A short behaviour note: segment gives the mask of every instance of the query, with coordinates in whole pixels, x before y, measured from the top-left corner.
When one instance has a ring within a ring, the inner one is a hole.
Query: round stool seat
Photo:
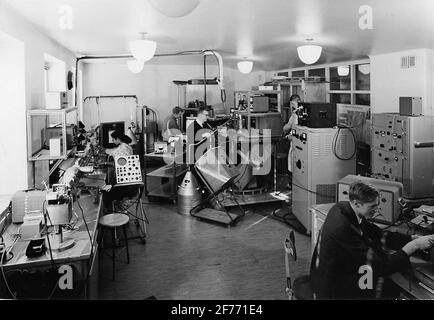
[[[106,227],[119,227],[124,225],[128,223],[129,219],[128,215],[123,214],[119,213],[111,213],[113,214],[109,214],[105,215],[99,219],[99,224]]]

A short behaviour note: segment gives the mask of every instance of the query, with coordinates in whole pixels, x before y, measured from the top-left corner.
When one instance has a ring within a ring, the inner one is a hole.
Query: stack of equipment
[[[372,162],[372,175],[377,178],[387,180],[401,182],[403,185],[403,197],[414,199],[434,196],[433,175],[434,177],[434,150],[432,144],[434,129],[434,117],[426,116],[401,116],[397,114],[388,113],[372,115],[372,135],[371,152]]]

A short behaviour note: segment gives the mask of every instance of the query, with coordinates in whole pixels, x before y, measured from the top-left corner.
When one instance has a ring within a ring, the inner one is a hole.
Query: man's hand
[[[425,235],[427,236],[422,236],[415,239],[413,241],[418,248],[420,250],[424,250],[429,248],[433,246],[434,244],[434,235]]]
[[[107,185],[103,185],[100,189],[107,192],[111,192],[110,191],[112,187],[113,186],[109,184]]]
[[[409,256],[413,254],[418,250],[423,250],[431,248],[434,244],[434,235],[427,235],[425,236],[421,236],[416,238],[405,245],[402,249]]]
[[[202,134],[202,138],[208,138],[212,135],[211,134],[210,132],[206,132]]]

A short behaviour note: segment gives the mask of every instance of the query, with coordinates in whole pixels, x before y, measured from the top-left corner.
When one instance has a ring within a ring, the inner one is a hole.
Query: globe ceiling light
[[[244,74],[247,74],[251,72],[253,67],[253,63],[252,61],[244,60],[239,62],[238,61],[237,66],[239,71]]]
[[[341,76],[348,76],[349,74],[349,66],[338,66],[337,69],[338,75]]]
[[[143,39],[139,39],[141,40],[135,40],[131,41],[129,45],[131,53],[134,57],[137,60],[145,62],[146,61],[150,60],[155,54],[156,49],[156,45],[157,45],[155,41]]]
[[[152,7],[158,11],[165,16],[173,18],[177,18],[185,16],[192,12],[200,3],[200,0],[175,0],[177,1],[171,0],[148,0]]]
[[[370,64],[360,64],[362,65],[358,65],[358,69],[361,73],[365,75],[370,74]]]
[[[127,63],[128,69],[132,72],[136,74],[141,72],[143,69],[144,65],[144,61],[139,61],[141,60],[132,59],[134,60],[128,60]]]
[[[297,49],[298,55],[301,61],[306,64],[312,64],[318,61],[322,51],[322,47],[317,45],[305,45],[297,47]],[[314,39],[305,39],[308,41],[312,41]]]

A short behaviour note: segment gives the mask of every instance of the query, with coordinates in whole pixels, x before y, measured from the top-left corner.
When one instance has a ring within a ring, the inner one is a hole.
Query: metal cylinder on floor
[[[185,175],[181,184],[178,189],[178,196],[177,200],[178,206],[178,213],[186,215],[189,215],[192,208],[199,204],[202,198],[202,193],[200,188],[195,177],[194,176],[191,171],[187,171]]]

